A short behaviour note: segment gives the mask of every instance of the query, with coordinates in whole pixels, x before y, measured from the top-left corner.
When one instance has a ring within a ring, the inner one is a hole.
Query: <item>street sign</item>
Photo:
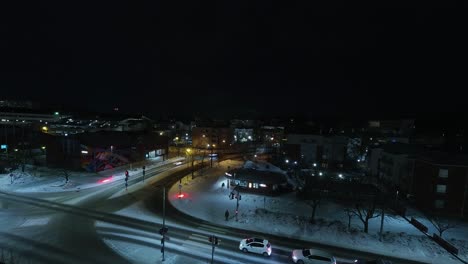
[[[1,144],[0,148],[2,149],[6,149],[9,147],[5,144]]]

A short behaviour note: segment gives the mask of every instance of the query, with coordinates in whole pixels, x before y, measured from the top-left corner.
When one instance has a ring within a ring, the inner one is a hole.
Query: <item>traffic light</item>
[[[167,233],[168,232],[168,228],[167,227],[163,227],[162,229],[161,227],[159,231],[160,235],[163,235]]]
[[[211,236],[209,236],[209,242],[212,244],[218,245],[218,237],[217,237],[213,235]]]

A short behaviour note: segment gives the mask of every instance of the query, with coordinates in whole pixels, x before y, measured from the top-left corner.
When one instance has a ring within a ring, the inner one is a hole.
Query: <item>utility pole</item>
[[[4,128],[5,136],[6,152],[6,156],[8,163],[9,161],[8,147],[9,149],[8,144],[8,133],[7,126],[5,123]]]
[[[384,207],[382,208],[381,217],[381,224],[379,237],[379,241],[381,242],[383,237],[383,231],[384,219],[385,215],[384,217],[385,212],[384,211]]]
[[[25,164],[26,158],[25,149],[24,132],[24,124],[20,127],[22,127],[22,172],[24,172],[25,168]]]
[[[210,168],[212,168],[213,158],[213,146],[211,146],[210,159]]]
[[[192,154],[191,157],[191,164],[192,168],[191,166],[191,171],[192,181],[194,178],[194,158]]]
[[[236,202],[236,210],[235,214],[236,218],[236,221],[238,221],[238,217],[239,205],[239,201],[241,198],[241,196],[238,190],[237,189]]]
[[[215,235],[211,235],[209,238],[209,242],[211,243],[212,247],[212,253],[211,264],[213,264],[214,256],[215,246],[218,245],[218,237],[214,236]]]
[[[162,236],[163,234],[162,243],[162,261],[165,261],[164,253],[165,251],[165,235],[166,231],[165,226],[165,194],[165,185],[163,188],[163,226],[162,230],[163,228]]]
[[[214,257],[214,253],[215,247],[214,239],[212,239],[212,255],[211,264],[213,264]]]

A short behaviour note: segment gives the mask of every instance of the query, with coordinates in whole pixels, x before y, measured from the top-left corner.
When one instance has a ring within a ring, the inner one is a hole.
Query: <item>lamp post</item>
[[[241,196],[238,189],[237,191],[236,200],[237,200],[236,207],[235,217],[236,215],[236,221],[238,221],[238,217],[239,205],[239,201],[241,198]]]
[[[238,221],[239,202],[240,199],[241,201],[241,196],[238,187],[240,186],[236,186],[230,194],[230,198],[231,200],[235,198],[236,198],[236,209],[235,213],[236,221]],[[236,193],[233,192],[236,191]]]
[[[165,195],[166,197],[165,190],[165,185],[163,188],[163,219],[162,238],[162,250],[161,248],[162,256],[162,261],[165,261],[165,254],[164,256],[165,248],[165,235],[166,231],[165,226]]]
[[[191,161],[191,169],[192,181],[194,178],[194,161],[193,156],[192,149],[188,148],[186,150],[187,155],[190,157]]]
[[[213,160],[213,149],[217,146],[214,144],[210,146],[208,143],[208,148],[209,146],[211,150],[210,151],[210,168],[212,168]]]

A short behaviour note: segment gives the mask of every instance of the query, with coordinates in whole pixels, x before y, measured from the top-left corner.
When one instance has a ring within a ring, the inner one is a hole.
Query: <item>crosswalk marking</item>
[[[225,230],[222,228],[220,228],[216,227],[203,224],[201,224],[200,226],[199,224],[199,229],[210,231],[216,231],[217,233],[226,234]]]
[[[192,234],[189,236],[189,240],[190,239],[198,241],[207,242],[209,243],[208,238],[207,236],[203,236],[198,234]]]
[[[36,226],[43,225],[47,225],[49,221],[49,217],[45,217],[43,218],[29,219],[24,222],[21,226],[21,227]]]
[[[205,242],[204,244],[190,240],[187,240],[182,243],[182,246],[186,247],[187,246],[189,247],[196,248],[197,251],[201,251],[204,253],[211,253],[211,247],[208,243],[208,246]]]

